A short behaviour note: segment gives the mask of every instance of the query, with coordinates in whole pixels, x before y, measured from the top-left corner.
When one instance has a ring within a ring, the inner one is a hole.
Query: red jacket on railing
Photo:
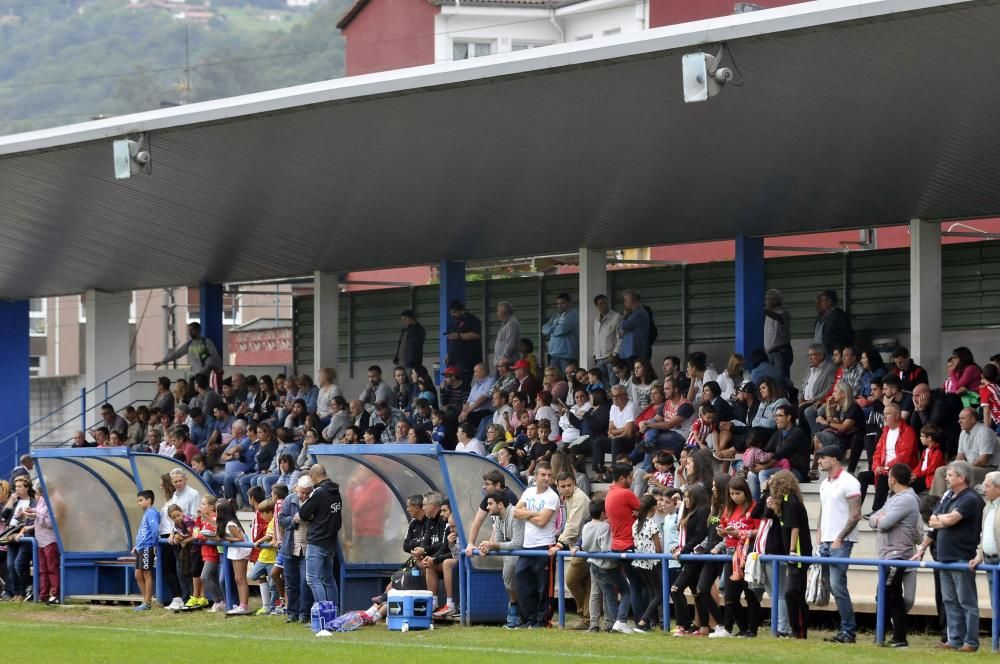
[[[882,468],[891,466],[897,463],[905,463],[912,471],[917,465],[919,460],[917,438],[915,430],[906,421],[901,421],[899,425],[899,434],[895,446],[894,457],[886,460],[886,443],[888,434],[891,429],[887,426],[883,427],[882,433],[876,447],[872,463],[873,471],[877,476],[883,474]]]

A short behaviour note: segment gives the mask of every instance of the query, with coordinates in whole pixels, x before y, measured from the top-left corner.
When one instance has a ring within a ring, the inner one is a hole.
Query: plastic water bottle
[[[409,627],[408,622],[403,622],[401,629],[402,632],[405,633],[409,631]]]
[[[319,602],[314,602],[310,610],[311,628],[314,634],[324,629],[321,608]]]

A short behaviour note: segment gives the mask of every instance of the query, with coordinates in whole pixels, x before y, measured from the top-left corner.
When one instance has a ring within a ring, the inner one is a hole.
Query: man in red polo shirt
[[[634,552],[632,528],[639,505],[639,500],[630,488],[632,467],[626,464],[615,464],[612,469],[612,484],[605,500],[605,508],[612,536],[611,547],[612,552]],[[642,605],[639,597],[642,581],[631,561],[620,561],[620,570],[627,580],[631,607],[638,607]],[[631,633],[631,629],[627,624],[616,621],[612,629],[619,632]]]

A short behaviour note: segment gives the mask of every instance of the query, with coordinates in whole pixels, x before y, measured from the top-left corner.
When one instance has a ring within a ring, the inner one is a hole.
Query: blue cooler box
[[[389,630],[403,631],[405,624],[408,629],[428,629],[432,627],[434,606],[434,598],[432,592],[424,590],[390,590],[388,594],[388,602],[386,623]]]

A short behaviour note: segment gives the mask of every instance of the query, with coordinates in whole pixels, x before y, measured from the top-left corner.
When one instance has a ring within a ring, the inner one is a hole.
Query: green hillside
[[[184,9],[199,18],[179,19],[179,7],[147,2],[129,4],[129,0],[0,0],[0,135],[89,120],[96,116],[117,115],[191,101],[201,101],[343,76],[343,41],[335,25],[351,0],[324,0],[311,8],[291,10],[277,0],[256,0],[252,3],[215,0],[208,9],[190,4]]]

